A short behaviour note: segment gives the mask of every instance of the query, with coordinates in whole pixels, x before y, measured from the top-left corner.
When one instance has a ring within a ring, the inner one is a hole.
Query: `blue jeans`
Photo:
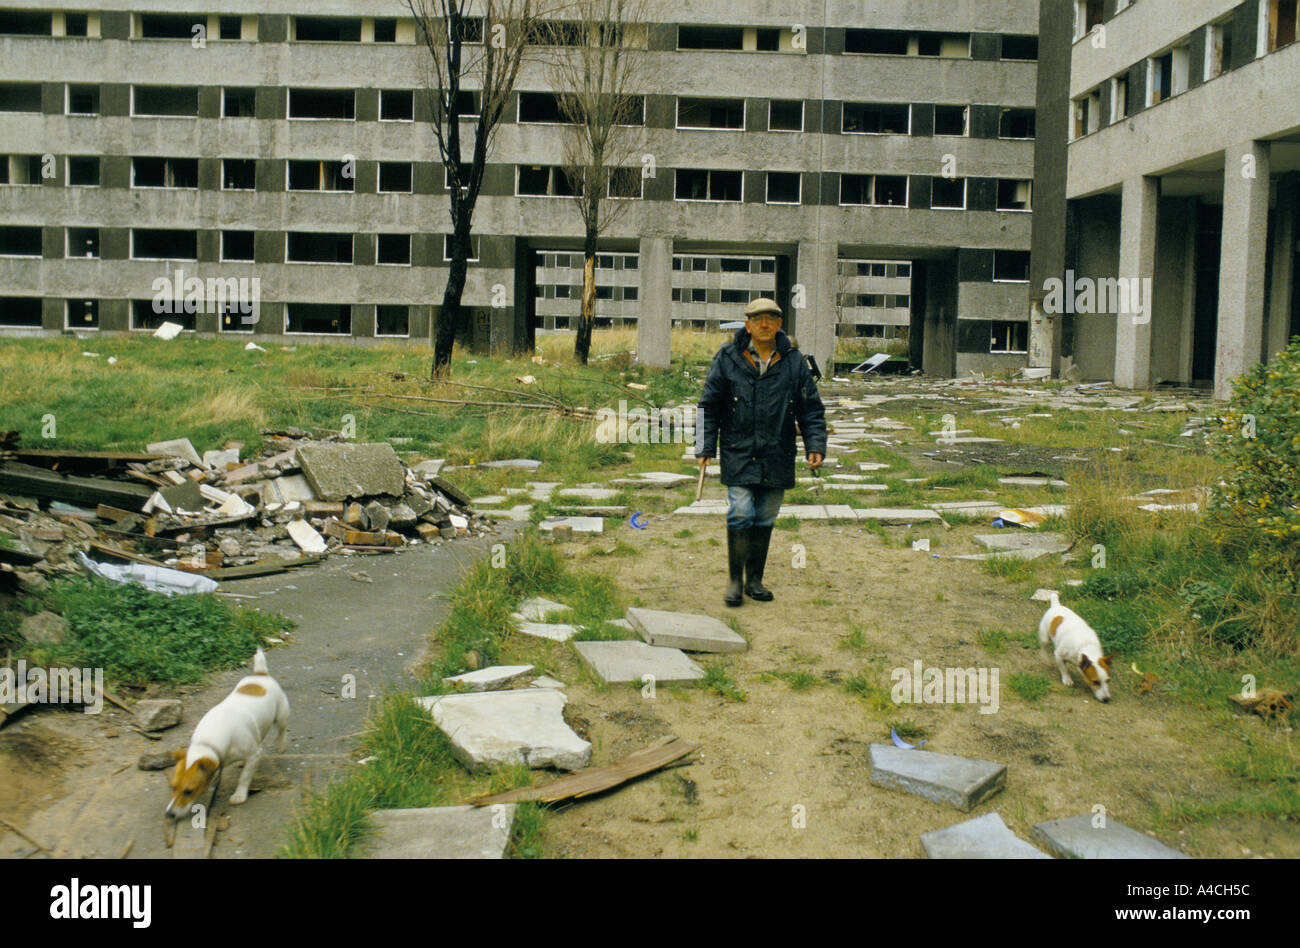
[[[785,490],[765,487],[758,485],[743,485],[728,487],[728,497],[730,505],[726,520],[728,529],[738,531],[746,530],[755,527],[771,527],[778,516]]]

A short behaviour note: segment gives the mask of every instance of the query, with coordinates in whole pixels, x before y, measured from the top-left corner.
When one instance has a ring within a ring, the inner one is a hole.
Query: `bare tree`
[[[551,23],[553,45],[558,49],[548,68],[561,114],[569,124],[564,146],[564,168],[584,229],[584,273],[580,315],[573,353],[584,364],[588,362],[595,316],[595,264],[599,239],[641,194],[640,156],[644,140],[645,102],[642,85],[648,29],[644,0],[579,0],[571,10],[575,20]]]
[[[451,228],[448,244],[450,267],[435,336],[435,353],[430,376],[443,376],[449,371],[456,326],[460,320],[471,244],[472,222],[493,137],[502,119],[529,49],[536,46],[540,22],[555,4],[546,0],[403,0],[416,20],[417,42],[423,42],[430,54],[425,79],[431,122],[449,188]],[[474,121],[470,158],[465,161],[462,119]]]

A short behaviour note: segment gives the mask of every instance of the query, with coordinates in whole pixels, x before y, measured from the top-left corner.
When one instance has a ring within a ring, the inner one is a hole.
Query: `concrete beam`
[[[1233,378],[1260,362],[1263,345],[1265,269],[1268,235],[1268,211],[1270,184],[1270,148],[1266,142],[1252,141],[1225,150],[1224,202],[1214,397],[1225,400],[1231,396]]]
[[[1129,178],[1123,183],[1120,232],[1119,279],[1144,288],[1154,286],[1158,192],[1158,179],[1146,176]],[[1115,385],[1129,389],[1145,389],[1151,386],[1151,308],[1148,304],[1145,315],[1116,314]]]

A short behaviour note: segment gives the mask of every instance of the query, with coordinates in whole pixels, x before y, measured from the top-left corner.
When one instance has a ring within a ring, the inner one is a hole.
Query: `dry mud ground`
[[[625,592],[645,606],[735,618],[752,648],[742,654],[702,660],[720,662],[748,698],[737,703],[696,685],[658,688],[652,700],[630,685],[602,686],[555,648],[567,678],[570,718],[595,745],[593,763],[608,763],[668,732],[700,742],[699,761],[562,810],[548,821],[547,836],[553,854],[575,857],[922,857],[919,834],[995,810],[1025,840],[1037,822],[1105,809],[1108,815],[1195,857],[1300,856],[1300,837],[1290,823],[1226,820],[1158,830],[1151,806],[1228,795],[1227,779],[1207,761],[1202,744],[1211,732],[1208,716],[1170,698],[1134,695],[1135,678],[1125,664],[1112,687],[1114,698],[1103,706],[1081,686],[1063,688],[1053,666],[1019,638],[1036,627],[1043,608],[974,562],[937,558],[887,543],[854,525],[815,523],[774,533],[765,583],[777,594],[775,602],[724,607],[725,547],[708,545],[708,536],[724,537],[722,522],[657,518],[649,529],[620,535],[639,555],[603,559]],[[925,727],[928,750],[1007,763],[1007,788],[968,813],[870,784],[869,743],[889,742],[890,722],[902,720]],[[918,658],[928,667],[997,667],[1001,703],[997,713],[981,714],[978,704],[894,706],[888,699],[893,667],[911,667]],[[1036,704],[1015,696],[1006,681],[1018,671],[1049,677],[1051,688]],[[847,692],[840,682],[864,670],[885,698],[874,703]],[[763,672],[812,671],[818,683],[799,691]],[[990,654],[975,639],[987,627],[1009,632],[1005,651]],[[957,526],[945,541],[945,551],[969,546],[974,526]],[[792,568],[794,542],[807,547],[806,569]],[[860,648],[845,646],[853,622],[862,629]],[[689,525],[693,538],[672,536]]]

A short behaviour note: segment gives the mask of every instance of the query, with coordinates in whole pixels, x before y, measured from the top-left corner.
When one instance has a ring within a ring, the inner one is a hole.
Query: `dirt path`
[[[441,595],[459,582],[461,571],[501,538],[460,541],[391,556],[331,558],[321,565],[278,575],[222,584],[222,590],[258,598],[239,602],[281,612],[299,623],[288,644],[268,650],[268,664],[291,702],[290,745],[286,755],[268,754],[260,765],[248,803],[235,807],[227,802],[238,781],[238,769],[224,774],[214,814],[229,817],[229,827],[218,834],[213,858],[272,857],[283,843],[297,802],[308,784],[318,787],[351,764],[371,695],[381,695],[390,684],[409,688],[415,681],[407,670],[416,663],[447,609]],[[130,857],[168,858],[162,839],[162,812],[169,796],[165,773],[137,770],[140,753],[183,747],[202,713],[225,697],[244,671],[216,674],[205,687],[183,691],[159,690],[151,697],[182,696],[185,710],[182,723],[155,743],[128,728],[129,716],[106,702],[101,716],[44,709],[29,711],[0,732],[0,815],[19,824],[58,857],[118,857],[131,842]],[[33,848],[11,832],[0,833],[0,857],[24,856]],[[341,696],[343,675],[356,677],[356,699]]]
[[[722,605],[726,547],[708,545],[708,537],[724,538],[722,523],[681,517],[653,519],[650,529],[619,534],[639,555],[604,559],[624,590],[644,605],[738,619],[751,651],[720,660],[749,700],[735,703],[697,686],[659,689],[652,700],[630,685],[601,688],[575,663],[567,667],[572,716],[595,746],[593,763],[612,760],[668,732],[700,742],[700,761],[559,812],[547,826],[555,854],[578,857],[921,857],[918,834],[996,810],[1012,830],[1027,840],[1035,822],[1106,809],[1107,814],[1196,857],[1300,856],[1300,839],[1282,823],[1241,826],[1229,821],[1156,831],[1150,805],[1215,797],[1223,778],[1206,762],[1200,746],[1213,727],[1184,704],[1135,697],[1131,674],[1121,670],[1113,702],[1102,706],[1080,686],[1066,690],[1049,664],[1016,639],[1036,626],[1043,608],[972,562],[939,559],[891,545],[853,525],[810,524],[774,534],[767,578],[777,601],[730,610]],[[923,726],[930,750],[1002,762],[1010,766],[1006,789],[967,815],[911,795],[869,785],[869,743],[889,740],[891,721]],[[982,714],[977,704],[894,706],[889,700],[891,668],[912,666],[917,659],[930,666],[998,668],[1001,704],[996,713]],[[1035,704],[1015,696],[1006,681],[1019,671],[1052,677],[1052,688]],[[850,694],[838,683],[861,672],[884,693],[875,704]],[[800,692],[763,672],[809,671],[818,683]],[[1004,651],[992,654],[977,642],[977,632],[990,627],[1009,632]],[[806,547],[806,569],[791,568],[794,542]],[[969,526],[956,528],[945,546],[969,544]],[[842,642],[855,623],[863,630],[858,648]],[[672,536],[689,525],[693,538]]]

